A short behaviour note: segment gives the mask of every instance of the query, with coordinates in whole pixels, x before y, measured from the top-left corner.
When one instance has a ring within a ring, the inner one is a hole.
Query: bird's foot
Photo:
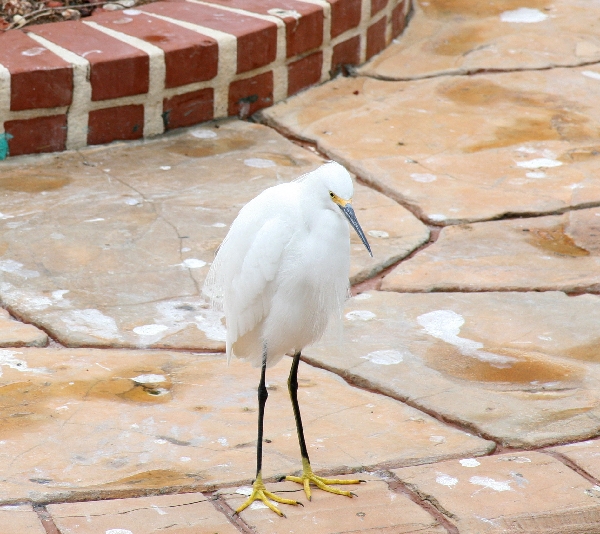
[[[353,484],[359,484],[366,481],[355,479],[334,479],[324,478],[314,474],[307,458],[303,458],[303,472],[300,477],[294,476],[286,476],[285,479],[286,480],[298,483],[302,485],[308,500],[311,501],[311,489],[310,484],[313,483],[322,490],[335,494],[350,497],[356,496],[357,495],[349,491],[340,490],[336,488],[331,487],[332,484],[342,484],[346,485]]]
[[[295,505],[303,505],[300,502],[290,499],[280,497],[267,490],[262,480],[262,476],[259,474],[253,484],[253,491],[249,497],[241,506],[236,509],[235,514],[239,514],[253,502],[258,500],[263,502],[267,507],[280,516],[286,517],[284,513],[275,505],[270,501],[275,501],[282,504]]]

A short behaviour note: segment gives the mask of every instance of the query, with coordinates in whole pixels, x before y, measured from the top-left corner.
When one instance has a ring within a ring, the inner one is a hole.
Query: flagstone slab
[[[0,523],[3,534],[46,534],[46,531],[41,523],[37,513],[35,512],[30,504],[20,504],[14,505],[0,506]]]
[[[54,504],[47,507],[57,528],[62,532],[73,534],[126,534],[133,533],[153,534],[161,532],[175,532],[179,534],[236,534],[240,531],[228,521],[227,517],[216,509],[207,497],[200,493],[189,493],[180,495],[159,496],[74,503]]]
[[[589,295],[570,297],[560,292],[513,292],[405,294],[371,291],[349,299],[345,309],[344,333],[345,343],[339,346],[314,346],[304,350],[306,361],[333,371],[356,385],[391,396],[508,446],[530,448],[590,438],[600,433],[600,297]]]
[[[554,447],[550,449],[561,454],[566,457],[588,473],[593,477],[600,481],[600,440],[589,440],[585,441],[561,446]],[[595,490],[600,491],[600,487],[596,487]],[[596,494],[600,497],[600,493]]]
[[[407,82],[390,82],[361,77],[336,79],[261,112],[265,121],[293,135],[316,143],[320,150],[344,164],[363,180],[410,208],[424,220],[437,225],[493,219],[507,215],[556,213],[574,207],[590,207],[600,202],[600,183],[596,178],[600,146],[597,141],[600,130],[600,110],[596,104],[600,81],[600,69],[590,66],[585,68],[558,69],[464,76],[450,76]]]
[[[598,37],[600,13],[598,5],[581,0],[530,0],[526,2],[515,0],[496,2],[478,2],[474,0],[420,0],[413,3],[415,11],[410,23],[400,39],[359,70],[361,74],[396,79],[402,79],[449,74],[465,74],[486,70],[516,70],[550,68],[560,66],[576,66],[600,60],[600,41]]]
[[[49,502],[118,498],[177,491],[206,491],[219,486],[251,482],[255,474],[258,370],[237,359],[227,366],[225,356],[161,351],[125,351],[105,349],[49,349],[23,348],[0,351],[2,376],[0,391],[0,461],[5,468],[0,479],[0,502],[38,501]],[[303,412],[304,428],[314,468],[326,472],[348,472],[367,467],[413,465],[454,457],[485,454],[494,449],[494,444],[442,424],[428,416],[395,400],[353,388],[333,374],[302,364],[299,375],[299,399]],[[269,396],[265,417],[264,474],[267,479],[297,472],[301,465],[293,415],[287,391],[287,380],[291,359],[287,358],[267,372]]]
[[[534,452],[520,452],[515,454],[499,455],[478,459],[466,458],[418,468],[397,469],[393,471],[402,481],[415,489],[424,497],[432,500],[456,525],[461,534],[505,533],[552,534],[600,533],[600,501],[591,483],[581,476],[550,456]]]
[[[367,473],[360,473],[355,475],[367,482],[356,486],[342,486],[358,495],[352,499],[314,489],[311,502],[307,501],[303,491],[297,484],[289,482],[269,484],[267,488],[283,497],[301,501],[305,506],[278,505],[286,515],[285,519],[276,517],[273,512],[261,503],[254,504],[241,513],[242,519],[260,534],[289,534],[309,531],[313,534],[327,534],[356,532],[407,533],[425,532],[441,534],[447,532],[433,517],[403,494],[391,490],[385,480]],[[235,509],[243,503],[246,497],[238,493],[250,487],[218,491],[231,508]]]
[[[541,291],[556,290],[570,292],[600,292],[600,208],[568,212],[559,216],[539,217],[486,222],[448,227],[442,229],[436,242],[401,264],[384,277],[381,287],[383,290],[404,292],[421,291]]]
[[[46,334],[34,326],[16,321],[11,318],[9,313],[5,310],[0,308],[0,347],[6,347],[35,346],[42,347],[48,344],[48,338]]]
[[[66,346],[107,346],[223,350],[224,330],[219,316],[210,310],[198,294],[215,252],[240,208],[264,189],[296,177],[317,167],[322,160],[266,127],[230,119],[152,141],[117,145],[5,163],[0,170],[0,188],[3,198],[0,220],[0,300],[14,315],[42,327]],[[355,208],[373,247],[373,260],[364,249],[352,254],[351,277],[356,283],[402,258],[428,239],[428,229],[403,207],[381,194],[358,184],[356,194]]]

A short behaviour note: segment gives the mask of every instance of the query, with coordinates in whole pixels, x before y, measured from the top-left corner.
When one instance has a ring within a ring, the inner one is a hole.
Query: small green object
[[[6,133],[2,133],[1,135],[0,133],[0,161],[5,159],[9,156],[9,151],[8,140],[14,136],[11,135]]]

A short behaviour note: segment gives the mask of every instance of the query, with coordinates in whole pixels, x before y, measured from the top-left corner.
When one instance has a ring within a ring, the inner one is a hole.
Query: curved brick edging
[[[0,34],[0,158],[25,154],[58,151],[114,141],[154,136],[168,130],[232,115],[244,117],[317,83],[327,80],[344,65],[358,65],[383,50],[404,28],[411,0],[166,0],[123,11],[103,11],[82,21],[69,21],[29,27]]]

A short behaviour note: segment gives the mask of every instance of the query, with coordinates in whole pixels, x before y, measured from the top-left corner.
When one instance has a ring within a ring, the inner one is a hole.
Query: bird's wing
[[[225,312],[227,324],[227,351],[229,357],[233,343],[245,334],[253,330],[269,312],[271,301],[275,288],[275,281],[286,246],[293,236],[294,229],[288,222],[280,201],[274,204],[268,195],[261,195],[244,207],[234,222],[227,236],[218,251],[202,291],[212,302],[214,307],[221,309]],[[262,349],[260,345],[256,350],[260,353]]]

